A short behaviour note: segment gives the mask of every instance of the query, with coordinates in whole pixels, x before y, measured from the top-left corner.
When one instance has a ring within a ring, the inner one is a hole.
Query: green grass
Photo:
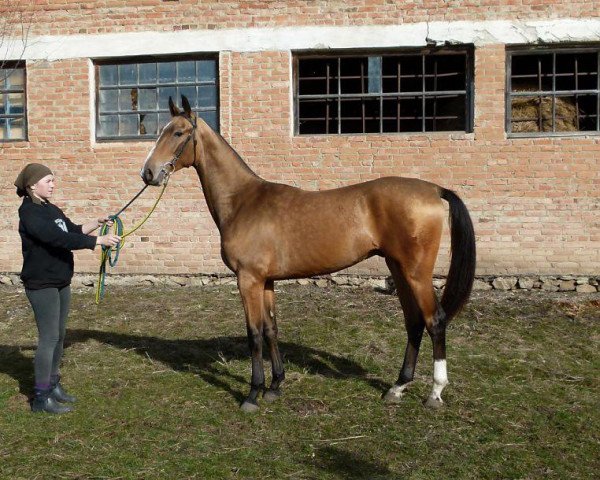
[[[287,285],[278,288],[277,301],[280,343],[287,374],[282,398],[274,404],[262,403],[258,414],[246,415],[237,408],[249,388],[250,365],[241,303],[235,287],[169,288],[162,287],[110,288],[100,308],[94,305],[92,291],[74,294],[62,372],[66,389],[80,398],[73,413],[57,416],[30,413],[27,401],[32,385],[36,330],[25,295],[13,288],[0,288],[0,479],[286,479],[589,479],[600,470],[600,392],[598,376],[600,369],[600,297],[595,295],[477,292],[463,313],[451,324],[448,334],[448,364],[450,383],[444,392],[446,407],[435,412],[421,405],[431,389],[431,341],[424,337],[416,381],[401,405],[385,405],[380,397],[397,377],[407,339],[397,298],[365,289],[321,288]]]

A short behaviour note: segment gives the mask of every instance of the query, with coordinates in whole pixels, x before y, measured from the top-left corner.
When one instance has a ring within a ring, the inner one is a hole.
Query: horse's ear
[[[182,105],[185,113],[188,117],[192,118],[193,114],[191,107],[188,100],[186,96],[183,95],[181,96],[182,100]]]
[[[179,108],[175,105],[171,97],[169,97],[169,101],[168,101],[171,114],[173,117],[179,114],[180,112]]]

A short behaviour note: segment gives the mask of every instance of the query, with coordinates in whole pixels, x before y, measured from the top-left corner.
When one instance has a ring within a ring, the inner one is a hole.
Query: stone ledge
[[[477,276],[472,290],[498,290],[502,291],[515,290],[536,290],[556,292],[596,293],[600,290],[600,276],[588,276],[566,275],[551,276],[545,275],[513,275],[509,276]],[[231,274],[163,275],[149,275],[106,275],[106,285],[163,285],[177,287],[196,287],[210,285],[237,285],[235,276]],[[388,276],[367,276],[336,274],[295,280],[283,280],[277,283],[286,284],[315,285],[320,287],[339,286],[346,288],[355,287],[368,287],[383,291],[390,292],[394,291],[393,279]],[[76,274],[71,285],[75,288],[91,288],[95,286],[97,281],[97,274]],[[13,273],[0,273],[0,284],[20,286],[21,282],[18,275]],[[443,277],[436,277],[433,282],[435,290],[442,290],[447,280]]]

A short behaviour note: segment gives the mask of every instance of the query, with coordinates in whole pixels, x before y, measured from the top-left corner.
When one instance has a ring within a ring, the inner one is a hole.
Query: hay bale
[[[545,132],[552,132],[552,97],[546,96],[541,97],[520,97],[512,99],[512,111],[511,132],[516,133]],[[556,97],[555,127],[555,131],[560,132],[564,132],[579,131],[578,124],[578,111],[572,97]],[[542,124],[540,130],[539,121],[541,114]]]

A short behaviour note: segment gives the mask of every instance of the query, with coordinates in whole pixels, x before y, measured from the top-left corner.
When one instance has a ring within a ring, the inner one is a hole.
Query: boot
[[[67,413],[73,410],[70,407],[62,405],[50,396],[51,390],[49,389],[42,390],[38,389],[35,389],[34,397],[31,406],[32,412],[45,412],[55,414]]]
[[[50,390],[50,396],[55,400],[62,403],[72,403],[76,402],[76,397],[68,394],[62,387],[60,383],[60,375],[53,378]]]

